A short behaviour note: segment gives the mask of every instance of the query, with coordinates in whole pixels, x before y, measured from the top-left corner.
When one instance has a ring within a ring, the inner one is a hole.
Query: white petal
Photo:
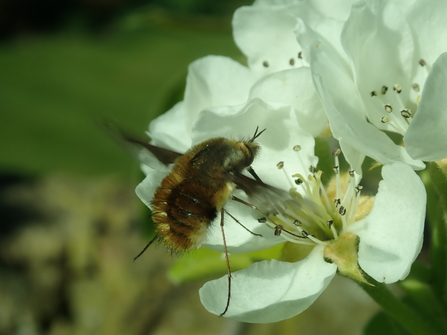
[[[136,187],[136,193],[143,203],[150,208],[150,202],[152,201],[155,191],[160,185],[162,180],[167,174],[167,172],[157,171],[150,171],[147,175],[143,181]]]
[[[446,92],[447,86],[447,53],[443,53],[435,62],[426,81],[422,94],[421,100],[416,114],[404,138],[407,150],[413,158],[429,161],[433,161],[440,160],[447,157],[447,96]]]
[[[256,263],[246,269],[232,274],[231,300],[229,308],[225,316],[244,322],[262,323],[275,322],[289,318],[302,312],[310,306],[328,285],[334,276],[337,268],[335,264],[326,263],[323,258],[323,247],[316,247],[305,260],[295,263],[289,263],[272,260]],[[199,291],[201,301],[207,310],[218,315],[222,313],[226,305],[228,289],[227,275],[219,279],[208,282]]]
[[[220,106],[230,106],[245,103],[247,99],[250,88],[255,80],[254,76],[250,70],[246,67],[228,57],[218,56],[208,56],[192,62],[189,68],[185,93],[185,102],[188,112],[192,117],[192,121],[196,118],[200,111],[207,107]]]
[[[299,68],[277,72],[267,76],[258,81],[252,88],[250,94],[250,99],[258,97],[267,102],[277,102],[290,105],[294,108],[297,114],[298,123],[301,127],[314,136],[318,136],[327,125],[327,119],[323,107],[320,102],[316,91],[314,87],[309,67],[303,67]]]
[[[340,0],[336,1],[318,0],[313,0],[309,1],[309,5],[313,7],[325,17],[331,17],[340,20],[346,20],[350,13],[351,5],[359,0]]]
[[[173,150],[180,153],[183,153],[189,149],[191,145],[191,134],[189,116],[185,107],[184,101],[181,101],[168,111],[157,118],[150,123],[148,135],[151,137],[152,141],[151,143],[157,146]]]
[[[403,147],[397,145],[384,133],[369,123],[359,115],[353,114],[354,110],[351,111],[351,115],[346,115],[350,112],[341,107],[337,108],[332,101],[320,76],[315,75],[315,84],[319,92],[329,120],[331,128],[335,138],[339,140],[342,147],[345,143],[351,148],[372,158],[383,164],[387,164],[395,162],[404,162],[410,165],[415,169],[423,169],[425,166],[421,161],[412,159]],[[358,155],[354,157],[349,156],[350,151],[346,151],[345,155],[349,162],[356,162]]]
[[[379,282],[392,283],[405,278],[408,274],[413,263],[420,251],[422,243],[426,203],[426,193],[423,183],[413,170],[405,164],[398,163],[383,166],[382,171],[383,180],[379,183],[379,190],[372,209],[368,216],[352,225],[348,230],[360,236],[359,253],[359,263],[362,269]]]
[[[386,102],[392,106],[401,106],[403,101],[408,101],[411,93],[411,81],[419,67],[418,61],[415,57],[415,47],[411,30],[403,14],[395,3],[380,1],[366,1],[353,4],[352,13],[344,27],[341,38],[343,46],[352,61],[357,89],[365,105],[365,109],[359,110],[365,113],[371,123],[380,129],[396,131],[389,123],[382,123],[381,119],[386,113],[383,106]],[[399,124],[400,133],[404,134],[408,126],[404,118],[399,116],[389,115],[394,125]],[[399,95],[392,90],[393,84],[401,84],[402,91]],[[382,96],[380,92],[383,86],[387,86],[390,90]],[[371,91],[376,91],[378,96],[371,96]]]
[[[408,9],[407,16],[409,21],[413,27],[415,32],[415,37],[419,44],[421,56],[429,64],[433,64],[440,54],[447,51],[447,21],[445,18],[447,11],[447,2],[443,0],[418,0]]]
[[[151,122],[149,134],[153,140],[153,144],[159,146],[177,151],[183,153],[191,147],[191,128],[193,123],[202,109],[214,106],[224,106],[243,103],[247,100],[249,90],[254,81],[254,77],[250,70],[237,62],[229,58],[220,56],[208,56],[197,60],[190,64],[187,79],[184,101],[177,104],[170,110]]]
[[[295,24],[295,19],[290,13],[287,7],[283,6],[275,6],[267,7],[260,6],[256,7],[242,7],[236,10],[233,19],[233,31],[235,42],[241,50],[247,57],[250,68],[260,76],[270,73],[299,66],[303,63],[298,57],[298,54],[301,49],[297,42],[293,31]],[[291,66],[291,60],[293,60],[293,64]]]

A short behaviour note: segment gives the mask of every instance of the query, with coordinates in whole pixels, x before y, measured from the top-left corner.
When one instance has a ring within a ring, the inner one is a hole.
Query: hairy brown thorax
[[[193,147],[183,155],[176,159],[171,172],[162,181],[155,193],[151,205],[153,212],[152,216],[158,236],[171,249],[181,251],[200,246],[205,237],[207,229],[216,218],[217,214],[232,197],[232,193],[236,187],[235,180],[235,173],[239,173],[251,165],[259,150],[259,145],[253,142],[254,138],[247,141],[239,141],[222,138],[216,138],[205,141]]]

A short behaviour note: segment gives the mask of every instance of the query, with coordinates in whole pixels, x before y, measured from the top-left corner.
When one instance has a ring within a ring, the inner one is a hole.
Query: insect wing
[[[262,182],[251,178],[239,172],[234,173],[235,178],[234,182],[238,188],[244,191],[247,195],[249,199],[249,203],[263,209],[267,213],[275,212],[282,207],[282,203],[287,199],[290,199],[290,196],[288,192],[270,185],[266,184]]]
[[[161,163],[166,166],[172,164],[179,157],[183,155],[174,151],[149,144],[146,140],[133,135],[119,127],[113,120],[106,119],[102,121],[102,128],[104,128],[106,133],[126,151],[131,154],[131,156],[135,157],[142,163],[155,170],[158,170],[158,164]]]

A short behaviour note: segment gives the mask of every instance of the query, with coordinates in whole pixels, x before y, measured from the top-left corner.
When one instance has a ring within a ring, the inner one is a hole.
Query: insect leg
[[[232,279],[228,252],[225,235],[224,230],[224,217],[225,211],[222,207],[221,214],[221,221],[220,225],[223,239],[223,243],[226,261],[227,265],[228,283],[228,289],[227,302],[224,311],[218,316],[223,316],[227,311],[229,307],[231,295],[231,277]]]
[[[248,172],[252,175],[255,180],[261,183],[263,183],[263,182],[251,166],[250,165],[247,169]]]
[[[231,214],[227,211],[225,209],[225,213],[229,215],[233,220],[246,230],[253,235],[262,237],[262,235],[260,234],[255,233],[250,230],[245,226]]]
[[[258,207],[243,200],[237,197],[233,196],[232,200],[239,202],[251,208],[261,214],[264,218],[270,222],[275,225],[275,230],[274,234],[277,236],[281,234],[282,231],[292,236],[299,238],[307,238],[307,236],[301,236],[294,233],[286,229],[269,219],[268,216],[263,213]]]
[[[140,257],[147,249],[159,236],[157,233],[148,243],[139,254],[135,257],[134,256],[134,261]]]

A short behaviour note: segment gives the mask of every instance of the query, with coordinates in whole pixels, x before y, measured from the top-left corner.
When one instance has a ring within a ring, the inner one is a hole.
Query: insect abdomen
[[[190,182],[183,182],[173,187],[169,186],[170,182],[168,175],[163,181],[161,186],[157,189],[152,202],[153,212],[152,216],[156,226],[156,230],[168,247],[177,250],[188,250],[201,244],[206,234],[207,229],[217,216],[217,210],[207,197],[203,197],[204,192],[200,192],[201,185],[195,185]]]

